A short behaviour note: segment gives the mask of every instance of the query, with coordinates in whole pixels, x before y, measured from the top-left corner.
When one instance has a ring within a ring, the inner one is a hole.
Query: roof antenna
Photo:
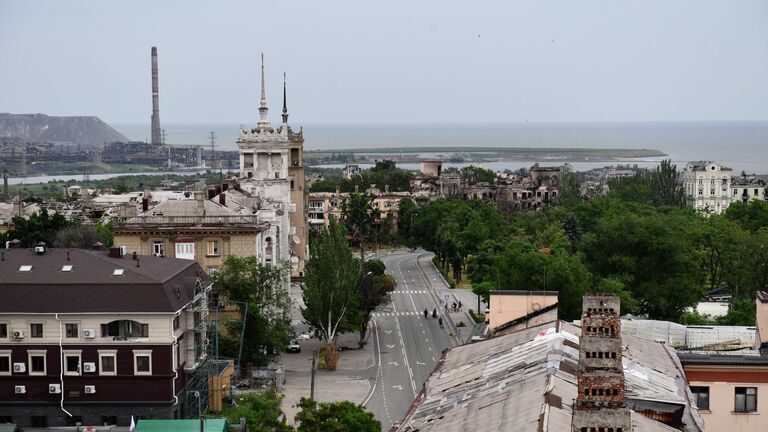
[[[70,261],[70,250],[67,250],[67,261]]]

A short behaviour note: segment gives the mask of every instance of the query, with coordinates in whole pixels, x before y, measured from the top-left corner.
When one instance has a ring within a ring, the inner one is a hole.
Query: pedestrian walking
[[[462,303],[460,300],[458,303],[458,310],[461,311],[462,309]]]
[[[434,308],[432,313],[432,317],[435,318],[437,318],[437,313],[436,308]]]
[[[441,316],[440,318],[439,316],[438,321],[440,328],[443,328],[443,320]]]
[[[425,318],[428,318],[428,310],[426,307],[424,310],[424,314]]]

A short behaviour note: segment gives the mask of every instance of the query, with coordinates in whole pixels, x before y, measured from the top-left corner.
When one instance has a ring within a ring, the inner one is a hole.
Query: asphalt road
[[[384,430],[388,430],[391,425],[403,418],[409,406],[421,389],[424,381],[434,368],[444,349],[455,345],[454,339],[450,338],[447,322],[441,330],[436,319],[432,318],[431,313],[436,307],[439,317],[442,313],[443,305],[436,303],[436,296],[430,293],[432,281],[428,280],[420,269],[418,257],[426,253],[417,251],[398,253],[378,257],[386,264],[387,272],[395,278],[397,286],[392,295],[392,303],[381,307],[374,314],[374,325],[369,343],[374,343],[377,368],[373,386],[365,405],[381,422]],[[429,310],[429,318],[424,317],[424,308]],[[424,265],[428,260],[422,260]]]

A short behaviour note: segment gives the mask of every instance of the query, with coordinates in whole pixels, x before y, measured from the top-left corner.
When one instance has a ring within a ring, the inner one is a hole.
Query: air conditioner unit
[[[26,387],[23,385],[18,385],[14,387],[14,393],[17,394],[26,394]]]
[[[96,336],[96,331],[93,329],[84,329],[83,332],[83,337],[87,339],[94,339]]]
[[[87,394],[95,394],[96,392],[96,386],[94,385],[86,385],[84,388],[84,393]]]
[[[83,363],[83,371],[87,373],[91,373],[96,372],[96,364],[92,362],[85,362],[87,363]]]
[[[14,339],[23,339],[24,337],[24,330],[20,329],[14,329],[12,333],[13,340]]]
[[[123,256],[125,256],[127,254],[127,250],[126,246],[119,246],[120,255]]]
[[[52,394],[57,394],[61,393],[61,385],[59,384],[49,384],[49,393]]]
[[[13,366],[13,372],[16,373],[22,373],[26,372],[26,364],[24,363],[14,363]]]

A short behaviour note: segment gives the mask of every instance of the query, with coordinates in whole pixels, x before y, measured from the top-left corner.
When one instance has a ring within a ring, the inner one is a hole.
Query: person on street
[[[443,320],[441,316],[440,318],[439,316],[438,321],[440,328],[443,328]]]
[[[424,314],[425,318],[428,318],[428,310],[426,307],[424,310]]]
[[[436,308],[434,308],[432,313],[432,317],[435,318],[437,318],[437,313]]]

